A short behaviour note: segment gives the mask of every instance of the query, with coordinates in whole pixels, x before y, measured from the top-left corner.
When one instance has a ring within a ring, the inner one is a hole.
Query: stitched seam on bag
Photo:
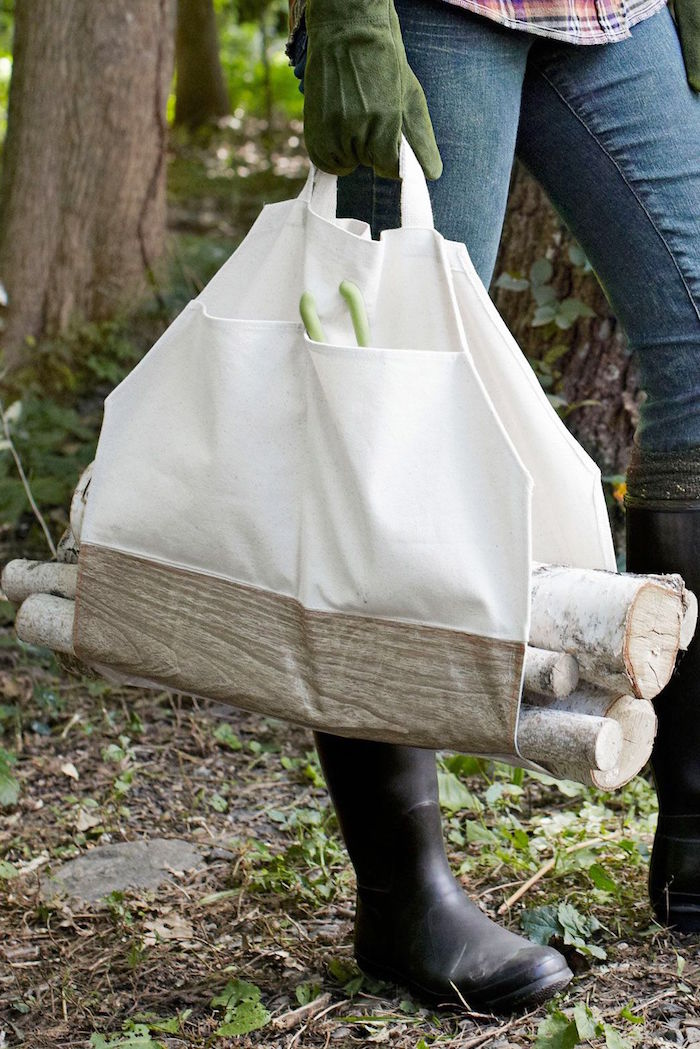
[[[86,551],[91,549],[107,551],[145,564],[164,568],[183,575],[193,575],[205,579],[209,577],[219,581],[244,590],[296,605],[306,614],[321,617],[329,617],[341,619],[357,619],[387,626],[399,625],[441,634],[448,634],[478,639],[488,643],[509,646],[515,650],[524,649],[525,643],[512,638],[493,637],[482,633],[472,632],[453,627],[396,617],[382,616],[366,614],[358,610],[350,612],[338,612],[306,606],[295,596],[257,586],[222,574],[177,563],[152,555],[145,555],[117,546],[91,540],[83,544]]]

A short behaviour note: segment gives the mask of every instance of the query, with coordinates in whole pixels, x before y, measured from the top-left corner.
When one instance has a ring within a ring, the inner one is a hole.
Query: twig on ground
[[[536,884],[555,867],[557,860],[556,855],[547,861],[505,901],[498,908],[497,915],[501,916],[505,913],[517,902]],[[567,855],[584,849],[615,840],[614,836],[606,838],[600,837],[580,842],[568,847],[563,851]]]

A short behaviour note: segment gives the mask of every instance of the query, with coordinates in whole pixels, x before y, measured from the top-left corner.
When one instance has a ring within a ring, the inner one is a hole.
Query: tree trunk
[[[218,35],[213,0],[177,0],[176,63],[177,70],[175,124],[194,128],[230,113],[230,104],[220,60]]]
[[[24,359],[27,338],[60,333],[73,318],[103,319],[111,314],[142,288],[165,244],[165,198],[166,100],[172,72],[173,0],[49,0],[16,0],[14,59],[0,196],[0,277],[9,295],[3,338],[6,365],[10,370]]]
[[[570,296],[580,299],[595,312],[595,316],[578,318],[570,329],[548,334],[545,329],[531,326],[534,305],[527,292],[516,292],[493,286],[492,292],[494,300],[510,329],[528,357],[541,361],[554,344],[564,344],[568,349],[555,365],[562,373],[558,392],[572,405],[592,399],[598,403],[575,408],[566,417],[567,425],[605,472],[620,473],[626,469],[638,415],[639,393],[637,369],[626,350],[625,338],[594,275],[572,265],[568,253],[573,240],[552,207],[545,193],[521,165],[516,163],[495,277],[505,272],[527,276],[533,262],[542,257],[550,258],[553,266],[552,284],[559,300]]]

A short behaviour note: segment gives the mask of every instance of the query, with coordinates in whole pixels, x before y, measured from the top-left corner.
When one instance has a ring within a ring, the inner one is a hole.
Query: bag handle
[[[401,181],[401,227],[406,228],[434,228],[433,213],[427,183],[422,169],[407,139],[402,134],[399,157],[399,170]],[[317,168],[312,163],[306,183],[299,196],[319,216],[330,221],[335,221],[337,213],[337,176],[325,172]]]

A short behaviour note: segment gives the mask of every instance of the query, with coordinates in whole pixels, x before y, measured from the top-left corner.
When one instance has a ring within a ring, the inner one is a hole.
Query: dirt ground
[[[425,1010],[401,989],[359,978],[352,961],[353,880],[306,730],[172,695],[116,688],[63,675],[48,653],[16,644],[9,629],[0,636],[0,700],[7,748],[19,756],[13,771],[22,786],[16,804],[4,810],[0,833],[0,1045],[32,1047],[125,1046],[251,1046],[291,1048],[388,1044],[405,1049],[574,1045],[576,1041],[535,1039],[546,1010],[507,1020],[474,1015],[463,1008]],[[565,898],[593,909],[604,928],[596,940],[604,960],[563,944],[578,973],[573,985],[554,1006],[567,1018],[576,1003],[587,1002],[609,1029],[606,1037],[583,1044],[659,1046],[700,1044],[700,973],[698,939],[675,938],[652,922],[645,895],[645,849],[651,841],[648,786],[612,798],[565,792],[526,777],[512,807],[502,805],[509,780],[502,772],[488,782],[479,774],[458,778],[465,796],[445,809],[451,858],[467,889],[491,912],[539,866],[530,859],[520,870],[514,854],[469,834],[466,845],[455,845],[465,824],[495,835],[516,824],[533,841],[548,825],[572,855],[586,850],[565,845],[577,811],[589,836],[593,811],[605,839],[594,866],[607,871],[611,884],[592,889],[590,864],[542,877],[505,920],[517,930],[524,909]],[[98,905],[43,899],[40,879],[64,861],[100,844],[151,837],[178,837],[197,844],[205,857],[200,870],[181,874],[157,891],[116,893]],[[253,983],[270,1017],[263,1028],[238,1037],[216,1036],[222,1015],[215,998],[232,978]],[[636,831],[640,840],[616,859],[611,843],[632,840]],[[473,820],[470,811],[490,791],[492,802]],[[139,1016],[152,1024],[150,1030],[136,1026]]]

